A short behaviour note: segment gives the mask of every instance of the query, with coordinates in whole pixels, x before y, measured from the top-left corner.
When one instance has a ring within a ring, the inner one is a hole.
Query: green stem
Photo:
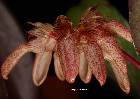
[[[126,52],[122,50],[124,56],[127,61],[132,63],[136,68],[140,69],[140,63],[127,53]]]

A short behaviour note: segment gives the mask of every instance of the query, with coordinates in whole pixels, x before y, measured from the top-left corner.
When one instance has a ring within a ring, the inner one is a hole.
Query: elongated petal
[[[54,46],[55,48],[56,40],[54,39],[53,38],[48,40],[49,39],[42,38],[38,38],[36,39],[35,39],[27,43],[22,44],[11,53],[6,59],[1,68],[1,72],[3,76],[4,79],[8,79],[7,77],[10,72],[15,66],[21,57],[28,52],[41,53],[47,50],[53,50]]]
[[[115,74],[117,80],[121,89],[126,93],[129,93],[130,91],[130,85],[128,80],[127,69],[126,70],[127,64],[120,59],[117,60],[113,59],[109,61],[113,70],[113,71]],[[118,62],[119,61],[121,62]]]
[[[62,81],[66,80],[65,79],[64,75],[62,71],[62,66],[61,66],[59,57],[55,52],[54,55],[54,62],[55,72],[58,78]]]
[[[127,71],[127,64],[124,58],[122,53],[117,44],[117,43],[113,37],[105,37],[107,38],[103,38],[99,43],[103,51],[103,52],[105,59],[107,59],[110,63],[114,73],[118,82],[120,87],[124,92],[129,93],[130,89],[130,85],[129,83]]]
[[[36,57],[33,69],[33,78],[34,84],[38,86],[42,84],[45,80],[47,76],[49,67],[51,62],[52,56],[52,51],[48,51],[50,52],[47,52],[36,54]]]
[[[8,77],[7,77],[10,72],[15,66],[18,62],[21,57],[29,51],[29,49],[26,44],[22,44],[17,48],[8,56],[4,62],[1,67],[1,73],[4,79],[8,79]]]
[[[130,31],[120,23],[114,20],[111,21],[105,25],[109,28],[110,31],[115,33],[125,39],[130,42],[134,42],[133,41]]]
[[[91,79],[92,75],[92,70],[90,66],[89,67],[88,62],[85,56],[85,54],[86,53],[82,52],[80,54],[80,64],[79,71],[79,75],[81,79],[84,83],[89,83]]]
[[[68,81],[69,83],[73,83],[74,82],[77,75],[78,75],[79,63],[79,57],[78,50],[75,43],[75,37],[73,35],[74,29],[73,31],[72,24],[68,18],[65,16],[61,15],[57,17],[55,25],[55,32],[56,32],[62,36],[58,39],[57,48],[56,46],[56,51],[60,59],[60,62],[64,76],[67,82]]]
[[[117,57],[113,57],[109,55],[110,58],[108,60],[110,63],[116,78],[118,82],[120,87],[125,93],[129,93],[130,89],[130,86],[128,78],[127,69],[127,64],[124,59],[120,54],[121,53],[113,53],[118,55],[115,56]]]
[[[73,37],[72,37],[69,36],[65,38],[59,42],[57,48],[58,54],[60,58],[60,61],[62,68],[65,78],[69,83],[73,83],[74,82],[77,75],[78,75],[79,61],[79,56],[78,51],[75,45]]]
[[[81,45],[83,46],[83,49],[87,60],[88,62],[88,64],[92,70],[93,73],[96,78],[99,82],[101,86],[105,83],[106,79],[106,71],[105,67],[104,60],[102,52],[100,48],[96,42],[92,42],[90,43]]]
[[[36,40],[31,41],[28,43],[24,43],[20,45],[18,45],[20,46],[16,48],[6,59],[1,68],[1,72],[4,79],[9,79],[7,77],[10,72],[15,66],[21,57],[28,52],[36,52],[34,53],[39,52],[43,52],[45,48],[44,47],[44,42],[41,46],[40,43],[40,41],[43,41],[39,39],[34,39]]]

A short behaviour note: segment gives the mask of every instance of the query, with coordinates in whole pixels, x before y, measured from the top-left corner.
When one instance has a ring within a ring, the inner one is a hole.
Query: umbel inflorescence
[[[42,84],[46,78],[50,64],[52,58],[54,58],[54,62],[55,72],[58,78],[63,81],[65,80],[70,83],[74,83],[75,79],[78,75],[84,83],[89,83],[93,74],[99,82],[101,86],[105,84],[106,78],[106,69],[104,59],[108,60],[110,63],[113,71],[115,75],[117,81],[120,87],[124,92],[129,93],[130,89],[130,86],[128,78],[127,69],[127,63],[124,57],[123,53],[117,43],[115,36],[120,36],[128,41],[132,43],[133,41],[130,33],[128,29],[121,24],[115,20],[108,20],[101,15],[98,11],[96,11],[95,7],[90,7],[82,16],[79,24],[75,27],[72,26],[72,22],[65,16],[61,15],[57,17],[55,24],[53,25],[46,23],[42,23],[38,22],[34,23],[30,23],[35,27],[27,33],[36,38],[29,40],[29,42],[19,45],[6,59],[1,68],[1,72],[4,79],[7,79],[10,72],[15,66],[21,57],[28,52],[36,53],[36,56],[33,68],[33,79],[34,83],[38,86]]]

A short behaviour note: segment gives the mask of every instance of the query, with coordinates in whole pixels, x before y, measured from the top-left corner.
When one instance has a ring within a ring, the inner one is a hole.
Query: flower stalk
[[[131,63],[138,69],[140,69],[140,63],[136,60],[130,55],[126,52],[122,50],[124,56],[127,61]]]

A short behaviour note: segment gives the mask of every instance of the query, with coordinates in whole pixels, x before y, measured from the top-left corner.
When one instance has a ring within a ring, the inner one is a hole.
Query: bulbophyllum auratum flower
[[[127,73],[127,63],[125,58],[124,53],[120,48],[115,39],[115,36],[120,36],[130,42],[133,42],[129,30],[117,21],[113,20],[110,21],[105,18],[99,13],[98,13],[94,7],[90,7],[84,14],[81,18],[79,25],[77,27],[73,27],[71,22],[67,17],[62,15],[58,16],[54,25],[39,23],[41,22],[31,23],[34,27],[33,29],[28,32],[28,33],[36,38],[29,40],[29,42],[22,44],[11,53],[6,59],[1,68],[1,72],[4,79],[8,79],[8,75],[15,66],[21,57],[28,52],[36,53],[36,56],[33,68],[33,74],[32,72],[34,84],[38,86],[41,85],[44,81],[46,79],[50,64],[52,58],[54,58],[54,66],[56,74],[59,79],[63,81],[65,80],[70,83],[74,83],[75,80],[78,74],[84,83],[89,83],[93,74],[99,82],[101,86],[105,84],[106,78],[106,70],[104,60],[105,59],[109,61],[120,87],[124,92],[129,93],[130,89],[130,86]],[[131,57],[128,54],[127,57]],[[133,59],[129,59],[133,61]]]
[[[55,70],[57,77],[61,80],[65,80],[69,82],[69,83],[73,83],[74,82],[76,77],[78,74],[79,61],[78,50],[76,46],[75,39],[74,34],[73,36],[74,31],[72,27],[72,24],[66,16],[65,16],[62,15],[57,17],[56,22],[54,25],[54,28],[52,25],[48,24],[44,24],[39,22],[35,23],[29,23],[31,24],[35,27],[27,33],[29,33],[31,35],[35,37],[35,38],[26,43],[21,44],[18,48],[17,48],[8,56],[6,60],[3,64],[1,70],[2,75],[4,79],[7,79],[7,77],[10,72],[14,67],[22,56],[28,52],[32,52],[36,53],[36,56],[33,68],[33,80],[36,86],[37,85],[38,86],[42,84],[46,78],[52,57],[53,51],[54,53],[54,62]]]
[[[110,20],[105,19],[100,13],[98,13],[94,7],[92,7],[88,9],[81,18],[80,24],[79,25],[77,29],[77,33],[79,38],[79,43],[81,47],[82,52],[81,55],[84,53],[86,63],[89,63],[84,66],[84,69],[86,73],[80,72],[79,74],[81,78],[84,82],[87,82],[87,80],[90,80],[86,78],[90,78],[92,72],[96,78],[100,83],[100,85],[103,85],[105,83],[106,77],[105,67],[104,60],[105,59],[109,61],[120,87],[124,92],[129,93],[130,89],[130,86],[128,78],[127,69],[127,63],[125,58],[124,57],[123,53],[120,48],[115,39],[115,35],[116,37],[117,35],[122,37],[128,41],[131,42],[133,41],[130,33],[128,29],[126,29],[123,25],[118,22],[114,20],[108,21]]]

